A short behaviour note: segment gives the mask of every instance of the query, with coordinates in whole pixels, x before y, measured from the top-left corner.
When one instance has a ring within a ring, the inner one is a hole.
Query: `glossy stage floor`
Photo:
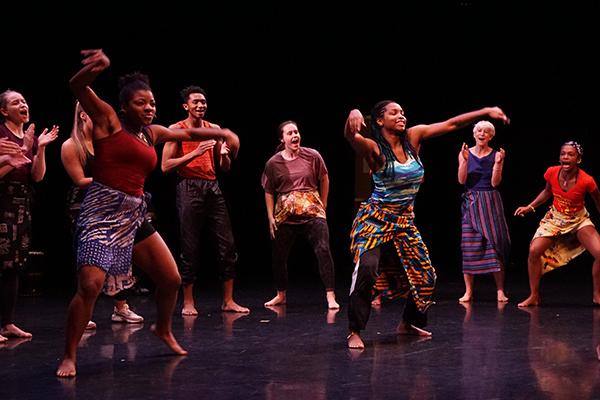
[[[347,296],[343,287],[337,291],[343,308],[338,312],[326,310],[323,295],[316,282],[289,288],[288,306],[266,309],[261,304],[273,294],[271,288],[239,284],[236,299],[253,310],[249,315],[219,312],[220,293],[217,288],[205,290],[199,302],[199,317],[174,317],[174,333],[190,354],[185,357],[171,356],[164,345],[151,334],[149,327],[156,312],[151,297],[132,296],[130,304],[148,320],[140,325],[110,323],[111,299],[100,298],[94,316],[99,328],[84,337],[79,348],[78,375],[75,379],[56,379],[54,372],[63,347],[63,330],[67,298],[62,296],[19,297],[18,323],[35,334],[31,341],[12,340],[0,346],[0,399],[394,399],[600,399],[600,363],[596,349],[600,342],[600,308],[591,307],[591,279],[569,283],[558,277],[543,280],[544,306],[522,310],[515,306],[528,293],[525,281],[512,286],[510,304],[497,305],[491,279],[478,279],[475,303],[460,305],[456,300],[462,293],[461,282],[440,283],[436,295],[437,304],[429,311],[431,339],[395,335],[394,331],[402,311],[403,301],[386,303],[374,310],[364,337],[367,347],[364,351],[348,350],[345,343],[347,331]]]

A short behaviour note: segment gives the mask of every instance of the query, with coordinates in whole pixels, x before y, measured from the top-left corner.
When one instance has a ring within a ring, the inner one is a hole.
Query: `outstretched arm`
[[[116,131],[120,128],[120,123],[117,115],[113,108],[105,102],[99,98],[89,86],[101,72],[105,70],[111,64],[109,59],[100,48],[90,50],[82,50],[81,53],[84,57],[82,61],[83,66],[70,80],[70,87],[76,97],[79,101],[83,109],[90,117],[94,124],[94,138],[102,138],[108,136]]]
[[[379,148],[377,144],[374,140],[364,137],[360,132],[365,126],[364,118],[361,112],[357,109],[352,109],[349,114],[345,124],[344,135],[346,139],[350,144],[358,155],[365,158],[371,170],[375,171],[380,169],[383,164],[383,159],[381,156]]]
[[[464,127],[484,117],[488,117],[492,119],[499,119],[507,125],[510,121],[503,111],[498,107],[488,107],[474,111],[458,115],[445,121],[426,125],[417,125],[408,129],[409,138],[413,146],[418,150],[421,141],[448,133]]]
[[[529,213],[535,212],[536,208],[544,204],[548,200],[552,197],[552,193],[550,184],[546,182],[546,186],[530,204],[526,206],[522,206],[517,209],[514,214],[516,216],[524,216]]]

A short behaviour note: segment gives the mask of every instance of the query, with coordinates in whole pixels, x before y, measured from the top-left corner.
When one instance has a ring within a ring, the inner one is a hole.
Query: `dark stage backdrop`
[[[341,133],[349,109],[358,107],[366,114],[376,101],[388,98],[398,101],[406,111],[409,125],[435,122],[484,106],[501,106],[513,120],[510,126],[498,126],[494,146],[502,146],[507,152],[502,192],[513,243],[513,257],[508,273],[525,277],[527,246],[541,216],[541,211],[522,220],[511,216],[516,206],[528,204],[544,186],[543,173],[547,167],[557,163],[560,143],[574,138],[582,143],[585,150],[583,168],[600,180],[597,142],[598,94],[598,1],[581,6],[566,2],[480,2],[473,1],[419,2],[387,1],[329,10],[302,2],[220,2],[218,7],[207,2],[166,2],[147,8],[148,2],[101,2],[69,8],[57,4],[3,14],[3,51],[0,91],[9,88],[22,92],[30,104],[32,120],[39,128],[60,124],[61,142],[69,136],[74,100],[67,81],[79,67],[79,49],[103,47],[113,64],[93,85],[98,94],[116,105],[118,75],[138,70],[149,74],[158,104],[158,123],[167,125],[184,117],[178,94],[180,88],[194,83],[207,89],[209,105],[207,119],[238,132],[243,146],[231,172],[219,179],[227,197],[240,256],[240,279],[270,282],[270,246],[260,179],[264,164],[277,146],[276,126],[286,118],[298,121],[303,145],[320,150],[330,171],[331,188],[328,212],[332,246],[339,278],[347,283],[352,269],[347,240],[354,213],[355,181],[354,154]],[[456,183],[457,153],[463,141],[472,142],[471,128],[425,143],[421,151],[427,174],[416,204],[417,225],[421,230],[441,279],[461,279],[460,238],[460,186]],[[34,247],[46,252],[47,283],[57,288],[73,284],[70,232],[63,211],[69,180],[60,163],[60,143],[48,147],[46,179],[38,185],[34,218]],[[158,214],[157,227],[177,255],[177,229],[174,202],[174,178],[156,171],[150,178],[146,188],[153,193]],[[319,282],[310,248],[300,242],[290,262],[292,279],[307,278]],[[577,271],[589,275],[589,257]],[[216,276],[215,268],[208,268],[206,276]],[[598,214],[590,203],[593,218],[598,222]]]

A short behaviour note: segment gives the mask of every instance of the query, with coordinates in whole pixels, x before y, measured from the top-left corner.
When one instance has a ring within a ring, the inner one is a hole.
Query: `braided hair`
[[[388,100],[384,100],[375,104],[371,111],[371,119],[370,124],[373,137],[385,159],[384,175],[387,175],[393,172],[393,163],[396,157],[388,141],[383,136],[381,126],[377,125],[377,120],[383,117],[386,107],[394,101]],[[418,158],[416,150],[409,141],[405,130],[400,137],[403,150],[409,156],[411,156],[421,164],[421,162]]]

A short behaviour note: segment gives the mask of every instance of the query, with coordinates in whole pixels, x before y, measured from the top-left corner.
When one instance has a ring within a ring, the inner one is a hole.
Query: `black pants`
[[[237,257],[231,225],[226,203],[217,182],[200,179],[181,179],[177,186],[176,199],[180,225],[181,259],[179,269],[184,284],[190,284],[195,281],[197,269],[201,261],[201,244],[200,239],[205,226],[216,243],[220,280],[225,281],[235,278],[235,265]]]
[[[358,267],[353,277],[352,288],[350,295],[348,314],[350,331],[355,332],[359,332],[365,329],[368,320],[370,316],[373,293],[373,287],[378,277],[380,262],[401,262],[392,243],[386,243],[362,254],[360,258]],[[422,328],[427,325],[427,319],[426,314],[419,311],[410,293],[409,293],[403,315],[403,321],[412,325]]]
[[[321,278],[326,290],[333,290],[335,286],[334,269],[334,265],[330,250],[328,225],[326,220],[322,218],[314,218],[307,222],[302,224],[282,224],[278,226],[273,242],[272,253],[272,266],[277,290],[282,291],[287,289],[288,281],[287,261],[289,256],[290,251],[298,235],[305,237],[314,250],[317,260]]]

